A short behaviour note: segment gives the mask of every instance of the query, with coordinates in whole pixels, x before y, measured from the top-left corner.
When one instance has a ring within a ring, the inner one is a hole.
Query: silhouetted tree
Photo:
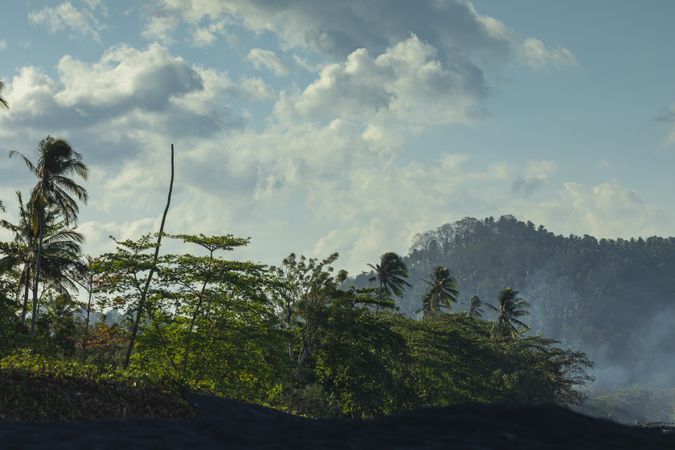
[[[400,256],[393,252],[387,252],[382,255],[380,259],[380,263],[375,265],[367,264],[374,270],[375,274],[368,281],[378,281],[379,285],[378,297],[386,297],[391,297],[392,294],[402,298],[405,287],[412,286],[406,280],[408,277],[408,270],[406,265]]]
[[[510,288],[503,288],[499,295],[499,308],[489,304],[485,304],[498,313],[497,318],[493,324],[491,331],[493,337],[500,340],[510,340],[518,337],[530,328],[518,318],[529,315],[527,309],[530,305],[525,301],[517,296],[518,292]]]
[[[81,155],[73,150],[66,141],[48,136],[38,144],[38,159],[36,165],[22,154],[16,151],[11,151],[9,156],[19,155],[29,169],[38,179],[31,193],[30,202],[34,208],[37,233],[37,251],[33,273],[33,313],[31,321],[31,338],[35,333],[35,322],[37,314],[38,288],[40,280],[43,249],[45,234],[45,218],[49,213],[54,212],[63,218],[66,225],[76,222],[79,209],[77,202],[71,195],[86,203],[88,196],[86,189],[74,182],[71,176],[76,175],[86,179],[88,174],[88,168],[82,161]]]
[[[440,313],[442,306],[450,310],[452,303],[457,303],[457,295],[459,294],[457,281],[450,273],[448,267],[437,266],[434,271],[431,279],[426,281],[428,285],[428,289],[422,300],[423,304],[423,313],[425,318],[427,318]]]

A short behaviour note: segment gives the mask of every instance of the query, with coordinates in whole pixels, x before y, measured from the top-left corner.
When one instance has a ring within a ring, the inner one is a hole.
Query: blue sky
[[[675,3],[665,0],[651,2],[499,0],[336,0],[330,3],[307,0],[124,0],[16,1],[4,6],[0,22],[0,75],[11,110],[0,112],[0,151],[16,149],[30,155],[40,139],[48,134],[65,137],[91,166],[90,204],[83,209],[79,227],[88,237],[87,251],[95,254],[112,248],[108,236],[133,237],[157,227],[166,188],[168,147],[173,142],[178,152],[176,196],[169,218],[169,231],[252,236],[252,245],[239,255],[274,264],[292,251],[320,257],[339,250],[343,266],[357,272],[384,251],[406,252],[414,234],[466,216],[485,217],[510,213],[563,234],[592,234],[605,237],[674,235],[675,213],[670,196],[675,187],[675,56],[670,50],[675,40]],[[13,191],[30,189],[32,181],[18,160],[0,159],[0,196],[14,215]]]

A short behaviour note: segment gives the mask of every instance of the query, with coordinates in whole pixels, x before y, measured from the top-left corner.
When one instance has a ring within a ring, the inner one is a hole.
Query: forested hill
[[[466,218],[417,236],[405,260],[409,270],[412,287],[398,303],[401,311],[413,316],[421,307],[421,298],[433,268],[438,265],[448,266],[459,282],[460,302],[452,307],[457,311],[465,310],[469,299],[476,294],[485,302],[495,304],[497,294],[502,287],[514,287],[530,305],[531,316],[525,319],[534,334],[542,332],[547,336],[560,340],[566,345],[587,352],[596,365],[596,377],[600,382],[618,385],[642,383],[654,386],[670,382],[675,374],[675,238],[654,237],[625,240],[597,239],[591,236],[559,236],[529,222],[519,221],[511,216],[481,220]],[[368,275],[357,276],[357,285],[366,284]]]

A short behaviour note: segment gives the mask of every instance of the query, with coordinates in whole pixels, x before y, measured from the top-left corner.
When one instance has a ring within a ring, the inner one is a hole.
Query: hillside
[[[458,280],[461,300],[454,308],[458,311],[465,310],[470,297],[477,294],[484,302],[494,303],[499,290],[506,286],[519,290],[522,297],[530,303],[531,315],[527,318],[532,334],[540,333],[560,341],[566,346],[586,352],[595,364],[596,387],[608,389],[635,384],[664,387],[673,379],[675,355],[675,276],[675,238],[654,237],[625,240],[597,239],[591,236],[567,236],[555,235],[542,226],[520,221],[511,216],[481,220],[467,218],[418,235],[404,260],[409,268],[412,287],[397,304],[408,315],[415,315],[421,306],[420,299],[426,287],[425,281],[436,265],[448,266]],[[361,274],[354,282],[359,286],[367,285],[368,274]],[[486,307],[486,318],[492,317]]]

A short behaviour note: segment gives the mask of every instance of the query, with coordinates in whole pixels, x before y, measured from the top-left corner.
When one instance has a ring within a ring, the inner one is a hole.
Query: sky
[[[291,252],[320,257],[339,251],[339,266],[358,273],[387,250],[406,254],[414,235],[467,216],[481,218],[511,214],[557,233],[611,237],[675,235],[675,176],[675,2],[667,0],[639,1],[445,0],[77,0],[61,1],[9,0],[0,15],[0,77],[10,109],[0,111],[0,197],[8,208],[4,218],[16,217],[15,190],[29,191],[35,181],[17,158],[1,157],[16,149],[34,159],[37,143],[47,135],[66,139],[90,167],[88,204],[82,207],[78,228],[87,236],[86,252],[95,255],[113,248],[109,235],[125,240],[158,229],[168,187],[170,144],[176,147],[175,191],[165,230],[171,233],[233,234],[252,238],[251,245],[236,256],[275,265]]]

